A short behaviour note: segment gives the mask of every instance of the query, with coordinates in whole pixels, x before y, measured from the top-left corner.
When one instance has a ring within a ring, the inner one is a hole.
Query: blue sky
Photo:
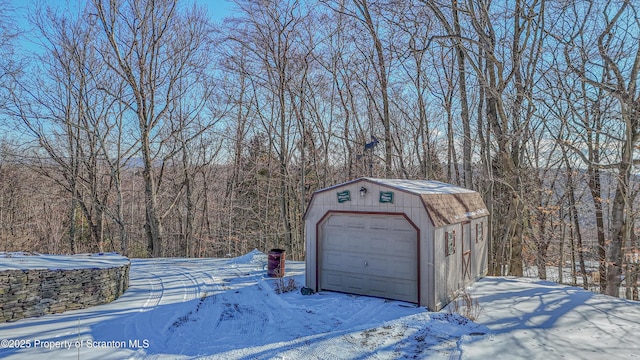
[[[38,39],[33,37],[29,34],[33,27],[27,22],[28,14],[41,6],[48,6],[61,12],[76,12],[78,8],[84,7],[86,3],[92,0],[8,0],[9,5],[13,8],[11,15],[19,28],[25,32],[24,41],[20,42],[17,46],[29,51],[39,52],[39,46],[33,44],[39,44]],[[194,2],[205,7],[213,22],[219,23],[226,17],[230,16],[234,5],[231,0],[178,0],[186,4]]]
[[[18,43],[15,44],[19,51],[40,53],[42,49],[40,45],[41,41],[37,36],[37,31],[33,31],[32,27],[28,21],[28,14],[41,6],[49,6],[61,12],[69,11],[73,13],[79,8],[83,7],[89,0],[7,0],[6,4],[8,4],[11,11],[7,11],[7,9],[1,9],[5,16],[11,17],[10,21],[20,28],[23,33]],[[179,0],[186,4],[195,2],[205,7],[213,22],[219,23],[226,17],[231,16],[231,10],[234,6],[233,1],[223,0]],[[4,127],[5,119],[0,115],[0,134],[9,130]]]
[[[204,5],[208,8],[208,12],[214,21],[219,21],[226,17],[230,15],[233,5],[230,1],[224,0],[197,0],[197,2]]]
[[[40,5],[44,5],[64,11],[68,9],[72,11],[82,6],[87,2],[92,0],[10,0],[10,4],[17,9],[16,18],[21,27],[26,27],[26,17],[28,12]],[[233,4],[230,0],[187,0],[185,3],[195,2],[206,7],[208,13],[215,22],[219,22],[226,17],[230,15]]]

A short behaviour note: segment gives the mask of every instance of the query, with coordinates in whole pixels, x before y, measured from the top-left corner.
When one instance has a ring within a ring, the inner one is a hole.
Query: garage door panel
[[[397,299],[398,300],[414,302],[417,296],[417,290],[415,286],[415,282],[384,277],[370,277],[359,274],[339,272],[327,271],[323,275],[323,290],[329,290],[366,295]]]
[[[328,231],[326,235],[326,249],[330,249],[334,251],[349,252],[357,251],[363,246],[353,241],[350,237],[348,232],[344,231],[336,231],[332,229],[332,231]]]
[[[387,252],[389,243],[388,239],[383,236],[379,235],[372,236],[370,240],[370,247],[368,252],[374,254]]]
[[[340,272],[328,271],[324,271],[322,274],[322,282],[326,288],[330,289],[331,288],[338,288],[342,287],[342,273]]]
[[[394,268],[394,272],[397,278],[410,280],[417,281],[417,275],[416,266],[415,262],[408,262],[400,260],[393,260],[389,262],[389,266]]]
[[[409,258],[386,257],[378,255],[376,256],[372,255],[366,258],[368,273],[377,276],[383,276],[397,278],[407,278],[408,273],[416,272],[415,265],[415,261]]]
[[[369,256],[367,260],[367,264],[366,271],[369,275],[376,276],[387,276],[394,269],[390,269],[388,259],[381,256]]]
[[[370,294],[374,296],[385,297],[389,297],[389,293],[392,293],[389,288],[392,284],[389,283],[388,279],[382,278],[375,278],[371,279],[370,286]]]
[[[343,276],[343,286],[346,292],[361,293],[366,291],[367,283],[367,278],[360,274],[352,274],[354,273]]]
[[[411,299],[417,299],[417,288],[414,281],[401,281],[394,283],[393,289],[395,298],[407,301],[414,301]]]
[[[392,256],[402,255],[411,256],[415,256],[416,247],[415,249],[416,236],[415,232],[407,236],[399,236],[397,234],[386,231],[371,236],[370,245],[367,252],[373,254],[389,254]]]
[[[352,262],[349,258],[345,253],[335,252],[330,252],[323,254],[323,260],[322,270],[344,271],[349,272],[353,272],[353,266]]]
[[[370,295],[397,299],[410,302],[415,300],[417,296],[417,289],[414,281],[399,280],[391,281],[392,279],[382,277],[371,279],[370,286],[371,284],[371,291]]]
[[[327,290],[331,290],[347,292],[352,292],[361,293],[365,288],[369,280],[364,275],[355,273],[346,273],[344,272],[327,270],[323,272],[322,279],[323,277],[323,288]]]
[[[416,256],[416,237],[415,232],[411,238],[403,237],[394,237],[391,241],[394,247],[393,251],[394,255],[399,256],[412,257],[412,258]]]
[[[369,225],[369,229],[374,230],[388,231],[390,229],[390,225],[389,222],[383,219],[377,218],[372,218],[371,221],[372,221]]]
[[[322,270],[342,271],[345,272],[362,273],[362,269],[365,267],[366,257],[362,255],[353,254],[342,252],[327,251],[322,253],[323,265]]]
[[[401,231],[414,232],[415,230],[405,219],[400,217],[392,218],[388,216],[373,216],[369,227],[370,229],[383,230],[387,231],[390,230]]]
[[[411,233],[415,231],[415,229],[404,219],[397,219],[389,225],[389,228],[397,232],[404,232]]]
[[[326,240],[325,249],[329,249],[332,251],[338,251],[352,253],[370,254],[381,253],[387,253],[390,247],[389,243],[389,239],[382,236],[372,236],[368,238],[362,235],[343,233],[344,232],[337,233],[333,231],[328,231],[325,235]],[[396,251],[399,249],[395,249],[392,251]]]
[[[352,255],[346,257],[346,264],[343,265],[343,269],[348,272],[356,273],[361,274],[365,273],[366,264],[367,262],[367,257],[363,255]]]
[[[322,261],[325,265],[324,268],[330,269],[334,269],[339,270],[341,266],[345,265],[345,258],[344,253],[336,251],[327,251],[323,253]]]
[[[345,242],[339,234],[328,233],[326,238],[327,244],[326,243],[326,248],[331,249],[334,251],[342,251],[346,250],[346,249],[345,245],[343,245]]]
[[[396,215],[384,215],[376,216],[337,214],[332,216],[321,226],[320,263],[320,289],[330,290],[396,299],[417,303],[417,232],[404,217]]]
[[[360,229],[364,229],[365,224],[360,221],[357,216],[345,215],[340,216],[333,216],[326,222],[324,226],[328,228],[333,227],[345,228]]]

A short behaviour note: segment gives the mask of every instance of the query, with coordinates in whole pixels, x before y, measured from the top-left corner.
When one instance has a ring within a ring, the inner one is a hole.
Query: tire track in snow
[[[246,337],[260,339],[268,329],[273,328],[275,316],[264,305],[264,298],[247,295],[242,289],[247,286],[254,287],[261,277],[253,264],[228,264],[222,263],[218,259],[215,263],[201,262],[198,270],[192,270],[197,280],[200,297],[194,308],[182,315],[174,322],[169,330],[172,334],[167,346],[174,344],[206,352],[210,351],[214,353],[229,344],[233,344],[238,337]],[[211,340],[194,339],[187,333],[183,332],[183,326],[188,326],[191,332],[195,329],[209,335]],[[217,269],[215,276],[208,269]]]
[[[216,287],[216,279],[211,273],[211,271],[205,270],[200,270],[199,275],[201,275],[200,279],[201,279],[202,283],[199,289],[199,298],[205,295],[211,295],[215,291]]]
[[[153,272],[145,268],[151,267],[147,264],[143,265],[144,266],[139,265],[135,267],[134,271],[137,273],[142,273],[145,275],[144,279],[146,282],[147,286],[142,286],[140,287],[147,287],[148,291],[147,299],[142,306],[139,311],[142,312],[150,311],[159,305],[164,293],[164,286],[162,278]],[[136,284],[137,279],[131,281],[130,287],[134,286],[141,286]]]
[[[145,271],[143,277],[154,279],[159,277],[164,290],[156,310],[148,313],[154,317],[142,316],[136,321],[139,325],[129,331],[131,339],[143,334],[158,339],[162,339],[163,344],[153,344],[157,351],[176,348],[185,349],[183,355],[213,354],[233,350],[238,338],[247,338],[256,339],[257,346],[286,341],[291,341],[314,333],[314,329],[308,328],[308,333],[300,334],[299,328],[291,330],[289,325],[315,315],[307,312],[305,308],[290,305],[274,292],[271,281],[264,279],[264,271],[255,261],[247,262],[239,262],[219,259],[213,260],[199,259],[195,261],[185,260],[172,262],[157,260],[152,263],[142,264],[139,269]],[[191,301],[194,306],[175,305]],[[149,286],[155,286],[160,284],[147,280]],[[194,332],[208,335],[193,337]]]
[[[167,332],[172,331],[173,324],[177,323],[187,314],[183,312],[185,302],[192,302],[194,308],[200,305],[202,298],[205,294],[209,295],[214,291],[216,279],[208,270],[212,267],[202,268],[202,259],[200,263],[189,261],[156,259],[158,260],[140,260],[133,264],[130,288],[140,293],[147,292],[146,299],[137,301],[142,304],[138,311],[121,324],[123,328],[123,336],[128,339],[150,339],[154,348],[157,352],[170,347],[171,339],[166,336]]]
[[[195,328],[209,335],[207,340],[190,338],[188,333],[183,333],[181,324],[172,328],[172,335],[171,344],[181,344],[184,348],[199,349],[200,353],[217,354],[229,351],[236,351],[237,338],[246,338],[255,339],[255,346],[259,347],[268,344],[291,341],[313,334],[313,329],[309,328],[307,333],[301,333],[299,328],[291,329],[290,323],[303,322],[310,316],[316,316],[303,308],[290,305],[275,293],[270,282],[262,278],[262,271],[254,266],[226,267],[218,275],[231,280],[226,283],[217,282],[215,286],[221,289],[213,295],[203,299],[195,312],[184,320],[184,326],[188,326],[192,334]]]
[[[146,299],[138,311],[130,317],[122,324],[123,328],[123,334],[126,339],[149,338],[161,334],[153,324],[154,313],[161,305],[162,300],[165,296],[165,286],[163,278],[158,272],[159,266],[146,261],[139,263],[133,263],[131,272],[135,274],[135,278],[131,279],[130,289],[135,290],[139,287],[147,290],[147,295]],[[148,333],[151,329],[152,333]]]
[[[185,302],[199,298],[200,294],[200,285],[196,277],[192,274],[192,270],[190,270],[182,266],[177,266],[175,274],[180,277],[180,281],[183,287],[182,302]]]

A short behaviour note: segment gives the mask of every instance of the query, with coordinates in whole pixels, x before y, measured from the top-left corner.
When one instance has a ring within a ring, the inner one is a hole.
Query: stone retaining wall
[[[116,299],[125,292],[129,284],[129,273],[130,263],[122,266],[107,268],[85,268],[69,270],[50,270],[44,269],[22,270],[10,270],[0,271],[0,323],[14,321],[19,319],[44,315],[85,308],[110,302]]]

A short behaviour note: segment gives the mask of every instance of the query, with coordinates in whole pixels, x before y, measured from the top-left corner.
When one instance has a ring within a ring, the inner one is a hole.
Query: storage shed
[[[415,303],[437,312],[447,304],[457,292],[487,274],[487,221],[488,211],[479,193],[471,190],[436,181],[391,179],[362,178],[316,191],[313,195],[304,215],[306,234],[306,286],[317,291],[326,290],[381,297]]]

